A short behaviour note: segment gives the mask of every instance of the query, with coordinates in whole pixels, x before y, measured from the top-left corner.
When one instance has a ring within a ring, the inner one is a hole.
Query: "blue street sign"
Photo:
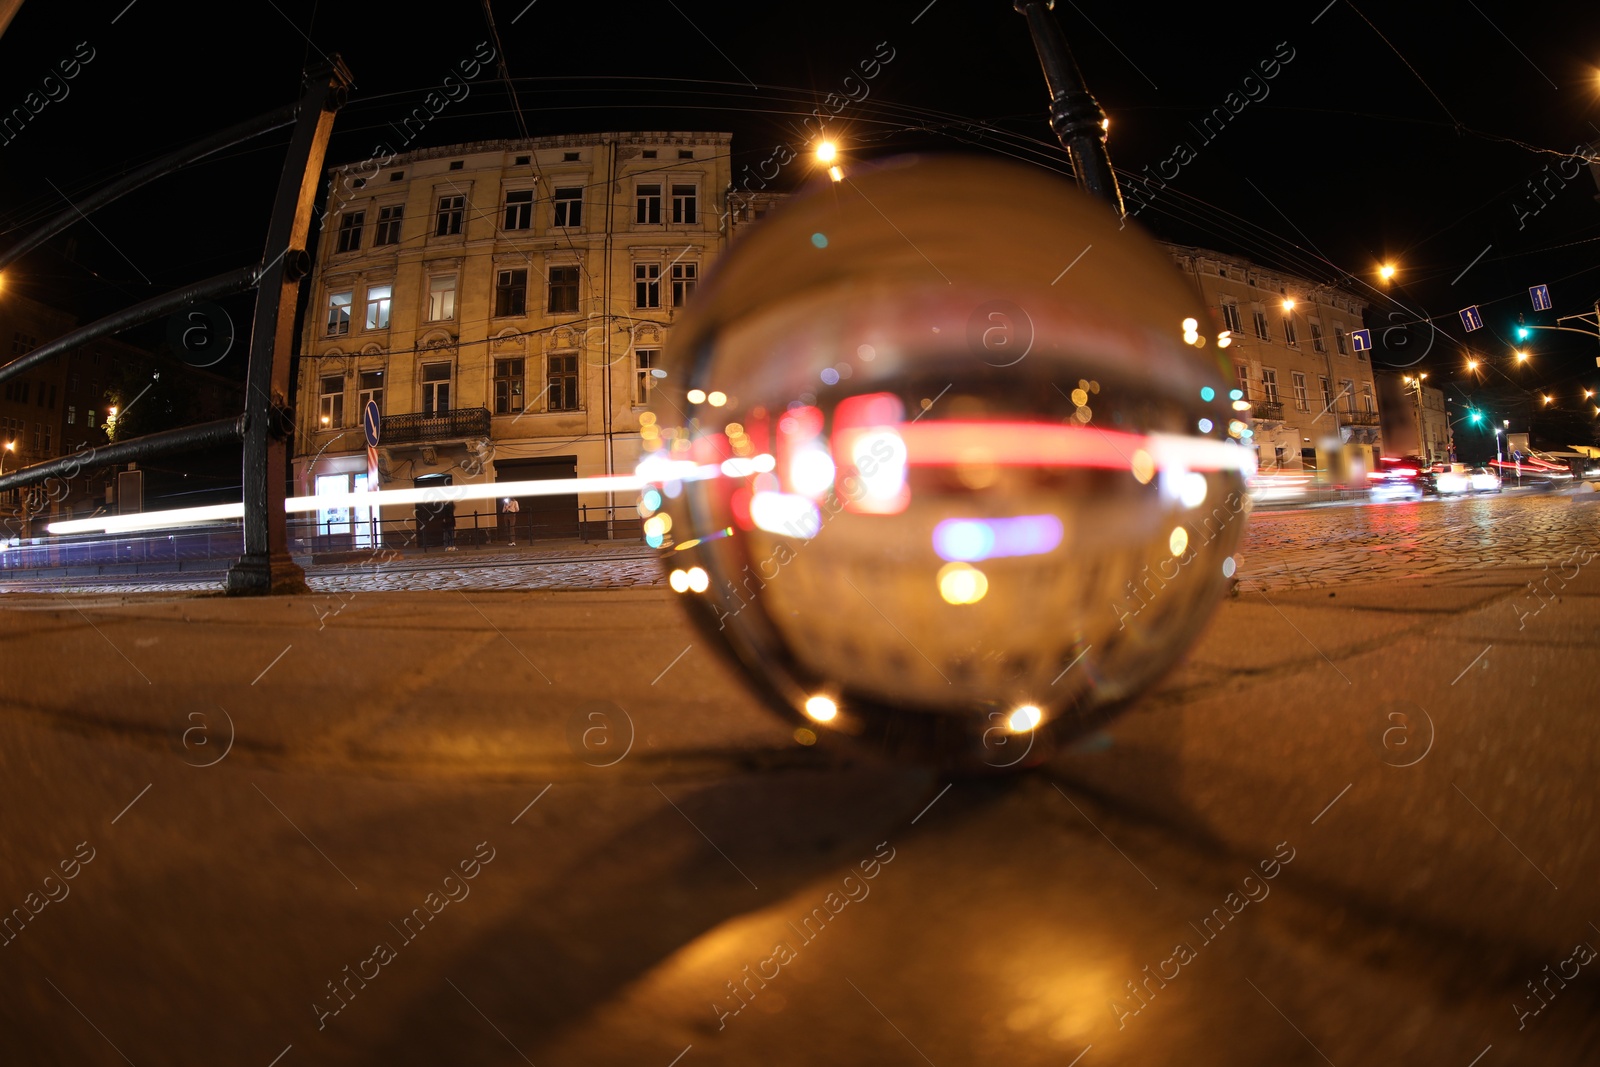
[[[1460,311],[1459,315],[1467,332],[1471,332],[1482,328],[1483,323],[1478,306],[1471,306]]]
[[[381,428],[381,415],[376,401],[370,399],[363,411],[362,422],[367,445],[371,447],[378,446]]]
[[[1350,335],[1354,350],[1359,352],[1371,350],[1372,346],[1370,330],[1368,329],[1353,330]]]
[[[1552,306],[1552,302],[1548,285],[1541,284],[1530,288],[1529,293],[1534,309],[1539,311],[1550,310]]]

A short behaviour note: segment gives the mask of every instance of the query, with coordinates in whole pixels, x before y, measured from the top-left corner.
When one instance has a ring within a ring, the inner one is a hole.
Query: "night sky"
[[[1323,282],[1340,282],[1374,300],[1368,325],[1414,324],[1389,334],[1391,362],[1420,366],[1461,405],[1472,400],[1522,424],[1545,392],[1571,413],[1593,414],[1577,390],[1600,385],[1599,344],[1571,334],[1536,334],[1528,368],[1510,363],[1511,327],[1591,310],[1600,288],[1600,210],[1593,176],[1571,153],[1600,137],[1600,26],[1589,4],[1404,4],[1188,5],[1060,3],[1055,11],[1093,91],[1111,117],[1111,157],[1121,173],[1168,176],[1138,220],[1162,238],[1223,249]],[[494,0],[493,13],[526,126],[533,135],[618,129],[727,130],[735,134],[734,168],[761,163],[778,143],[805,144],[803,119],[831,92],[862,90],[844,80],[874,56],[893,56],[831,125],[855,160],[914,150],[995,152],[1066,173],[1065,158],[1047,130],[1046,91],[1024,22],[1006,0],[821,0],[801,5]],[[360,161],[472,51],[490,36],[482,2],[381,6],[317,0],[244,0],[226,5],[144,0],[75,4],[28,0],[0,43],[0,107],[8,110],[44,87],[57,96],[0,148],[0,229],[8,235],[121,172],[201,135],[294,99],[302,66],[339,52],[358,83],[336,126],[328,162]],[[259,257],[268,202],[278,177],[286,131],[216,157],[117,205],[7,272],[7,287],[87,312],[144,298]],[[428,125],[428,145],[518,135],[510,94],[491,70]],[[1480,305],[1486,328],[1469,339],[1491,364],[1479,384],[1465,371],[1460,307]],[[1526,290],[1549,284],[1556,307],[1535,315]],[[1379,284],[1374,268],[1387,257],[1402,268],[1393,288]],[[43,81],[87,49],[71,81]],[[1202,134],[1201,119],[1220,106],[1236,112]]]

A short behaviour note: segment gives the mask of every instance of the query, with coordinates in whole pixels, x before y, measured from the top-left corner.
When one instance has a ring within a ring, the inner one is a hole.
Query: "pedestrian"
[[[520,507],[517,498],[505,498],[503,505],[503,512],[510,517],[508,524],[511,538],[507,543],[511,546],[515,547],[515,528]]]
[[[443,524],[443,537],[446,551],[451,552],[457,551],[455,542],[456,534],[456,527],[454,502],[446,504],[442,510]]]

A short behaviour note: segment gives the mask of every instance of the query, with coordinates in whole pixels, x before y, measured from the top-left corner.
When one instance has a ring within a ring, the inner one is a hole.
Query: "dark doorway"
[[[454,546],[455,506],[453,501],[436,500],[418,502],[415,507],[416,542],[421,548]],[[452,484],[452,475],[429,475],[416,478],[413,485],[420,489],[446,487]]]
[[[564,494],[556,496],[526,496],[517,499],[517,511],[507,511],[504,496],[496,504],[500,514],[500,540],[520,542],[541,539],[576,539],[580,537],[578,495]],[[576,456],[496,460],[496,483],[576,478]]]

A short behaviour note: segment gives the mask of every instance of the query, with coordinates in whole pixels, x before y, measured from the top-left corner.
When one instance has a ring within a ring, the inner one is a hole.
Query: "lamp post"
[[[15,439],[5,443],[2,450],[0,450],[0,474],[3,474],[3,470],[5,453],[15,452]]]
[[[1058,23],[1049,16],[1055,0],[1014,0],[1014,9],[1026,18],[1051,98],[1050,125],[1067,153],[1079,186],[1091,194],[1107,202],[1119,218],[1126,213],[1106,147],[1106,138],[1109,122],[1100,106],[1088,89]]]

